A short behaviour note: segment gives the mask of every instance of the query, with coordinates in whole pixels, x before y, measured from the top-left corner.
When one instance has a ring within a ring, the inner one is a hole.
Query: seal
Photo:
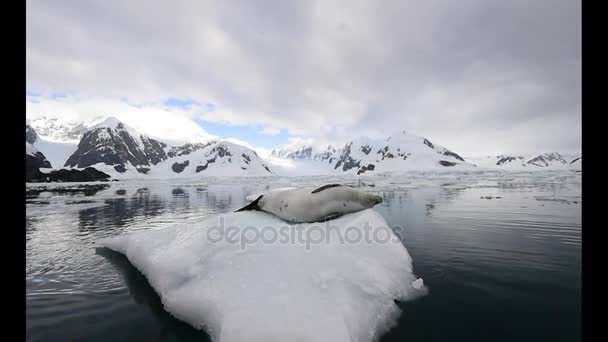
[[[250,203],[235,212],[257,210],[266,212],[293,223],[305,223],[325,221],[339,217],[345,214],[359,211],[373,207],[377,204],[382,202],[382,197],[339,184],[329,184],[319,187],[303,187],[291,189],[271,191],[259,196]]]

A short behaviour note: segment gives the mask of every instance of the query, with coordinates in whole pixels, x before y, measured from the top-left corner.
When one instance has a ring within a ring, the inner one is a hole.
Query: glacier
[[[271,215],[260,212],[242,212],[213,215],[197,223],[180,224],[97,240],[97,247],[110,249],[125,255],[138,270],[143,273],[160,297],[165,309],[176,318],[208,333],[213,341],[375,341],[396,323],[400,310],[395,301],[411,300],[428,292],[421,279],[414,275],[411,257],[399,237],[390,229],[382,216],[372,208],[329,221],[333,228],[323,240],[307,248],[299,241],[276,239],[249,239],[244,233],[238,243],[228,238],[217,238],[218,227],[253,227],[291,231],[299,229],[309,232],[320,224],[290,225]],[[372,227],[371,232],[384,231],[389,239],[340,239],[353,227],[362,227],[367,224]],[[248,241],[245,249],[242,240]]]

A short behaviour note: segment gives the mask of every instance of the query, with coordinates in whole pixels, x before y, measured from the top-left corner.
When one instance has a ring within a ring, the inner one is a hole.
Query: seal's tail
[[[260,208],[258,204],[260,199],[264,196],[262,195],[260,195],[260,196],[250,203],[243,207],[239,209],[235,210],[235,212],[245,211],[250,210],[260,210]]]

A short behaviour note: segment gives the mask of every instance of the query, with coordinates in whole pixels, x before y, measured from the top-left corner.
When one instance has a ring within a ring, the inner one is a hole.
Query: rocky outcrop
[[[135,167],[137,171],[144,172],[151,165],[155,165],[167,159],[167,155],[164,149],[166,145],[156,140],[140,135],[136,132],[114,118],[108,118],[108,119],[84,133],[76,151],[69,157],[64,166],[69,167],[83,168],[100,163],[107,165],[113,166],[116,171],[122,173],[126,171],[128,165]]]
[[[30,144],[34,144],[38,139],[38,136],[36,132],[30,125],[26,125],[26,142]]]
[[[369,164],[366,166],[361,166],[359,170],[357,171],[357,175],[364,173],[367,171],[373,171],[375,169],[375,165],[373,164]]]
[[[314,155],[314,160],[325,161],[329,163],[329,164],[333,164],[337,159],[336,155],[340,153],[338,151],[330,145],[329,145],[326,150],[320,153]]]
[[[37,175],[38,175],[40,168],[51,168],[51,164],[45,157],[42,153],[36,152],[34,155],[26,154],[26,179],[28,179]]]
[[[32,127],[26,124],[26,146],[25,144],[26,152],[25,156],[26,172],[26,179],[30,178],[38,174],[40,168],[51,168],[52,166],[43,153],[37,150],[34,144],[38,139],[38,135]]]
[[[446,150],[438,152],[440,154],[447,156],[452,157],[462,162],[466,161],[459,155],[453,152],[446,149]]]
[[[172,168],[173,172],[177,173],[181,173],[189,164],[189,161],[187,160],[182,163],[176,163],[178,162],[173,163]]]
[[[496,163],[497,166],[503,165],[503,164],[512,162],[516,160],[516,158],[511,156],[506,156],[508,157],[501,157]]]
[[[550,165],[551,164],[562,164],[566,166],[567,162],[559,153],[553,152],[555,153],[546,153],[538,156],[527,161],[527,164],[536,165],[534,166],[542,167],[546,167]]]
[[[141,139],[144,146],[144,153],[148,160],[152,165],[156,165],[161,162],[167,159],[168,157],[164,149],[167,145],[166,144],[150,138],[141,135]]]
[[[354,168],[359,168],[360,164],[360,162],[352,158],[350,154],[351,154],[351,150],[352,142],[351,143],[346,145],[342,151],[342,152],[334,168],[336,169],[341,166],[343,171],[347,171],[350,170]]]
[[[45,173],[38,171],[30,174],[26,176],[26,182],[83,182],[104,181],[108,181],[111,176],[92,167],[89,167],[82,170],[70,169],[72,170],[62,169]]]
[[[199,143],[196,144],[188,143],[181,146],[177,146],[171,147],[169,151],[167,152],[167,156],[170,158],[187,155],[193,152],[204,148],[210,145],[212,143],[205,143],[207,144]]]

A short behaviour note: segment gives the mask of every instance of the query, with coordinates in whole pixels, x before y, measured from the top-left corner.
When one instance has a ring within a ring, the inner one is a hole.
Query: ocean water
[[[328,178],[324,177],[178,180],[164,181],[92,183],[84,185],[28,185],[26,205],[26,333],[28,341],[209,341],[207,335],[174,318],[164,310],[160,300],[145,278],[122,255],[94,246],[98,239],[139,230],[160,229],[172,223],[194,223],[210,215],[234,210],[246,203],[246,196],[271,188],[340,182],[382,195],[384,201],[375,208],[392,227],[400,227],[404,244],[412,258],[415,274],[423,279],[430,292],[423,297],[398,304],[402,311],[397,323],[380,341],[442,341],[449,340],[478,341],[578,341],[581,333],[581,173],[560,171],[537,173],[498,173],[381,175],[363,178]]]

